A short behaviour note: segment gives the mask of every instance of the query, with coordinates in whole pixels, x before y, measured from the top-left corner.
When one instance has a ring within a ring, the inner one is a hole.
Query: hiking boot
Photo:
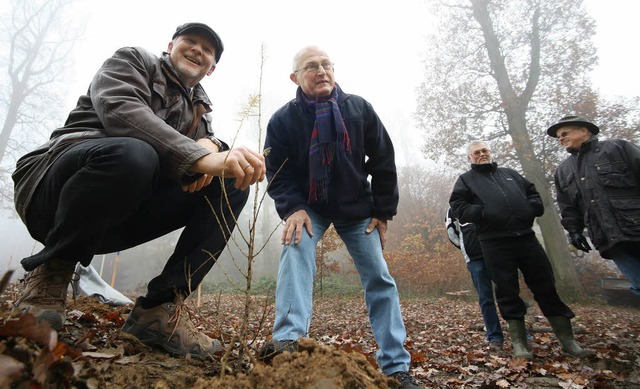
[[[258,359],[269,365],[273,359],[279,354],[286,351],[292,353],[298,351],[298,342],[295,340],[282,340],[280,341],[273,339],[265,343],[263,347],[259,350],[258,355]]]
[[[133,335],[149,347],[157,346],[174,355],[190,355],[195,358],[204,359],[224,351],[220,342],[209,337],[197,330],[189,318],[188,309],[182,301],[164,303],[157,306],[146,309],[141,306],[141,298],[138,298],[134,307],[120,331]]]
[[[14,302],[14,307],[24,312],[27,312],[35,316],[38,322],[47,322],[53,329],[58,330],[62,328],[66,318],[65,312],[66,304],[67,290],[73,276],[75,267],[75,263],[52,260],[50,260],[25,275],[23,281],[25,285],[24,290],[20,298]]]
[[[419,385],[411,375],[408,372],[401,371],[388,375],[397,380],[399,384],[393,388],[402,389],[422,389],[423,387]]]

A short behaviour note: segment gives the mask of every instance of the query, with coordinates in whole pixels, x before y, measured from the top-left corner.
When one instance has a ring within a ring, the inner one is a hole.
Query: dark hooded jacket
[[[558,203],[564,228],[570,232],[577,231],[581,233],[586,226],[592,242],[603,257],[608,258],[607,251],[618,243],[626,241],[640,241],[640,147],[624,140],[616,139],[600,141],[595,137],[581,145],[580,149],[574,152],[557,167],[554,177]]]
[[[471,169],[458,177],[450,197],[450,205],[454,216],[462,223],[473,223],[476,227],[479,241],[524,235],[533,233],[532,227],[535,217],[540,216],[544,213],[544,208],[541,198],[534,185],[513,169],[498,167],[496,163],[489,164],[472,164]]]
[[[199,83],[190,93],[177,76],[166,52],[161,58],[141,48],[126,47],[118,50],[112,57],[106,60],[94,77],[86,94],[80,97],[76,106],[70,113],[64,126],[55,130],[47,143],[19,159],[12,177],[15,185],[15,204],[18,214],[24,219],[32,196],[43,176],[60,155],[72,145],[85,140],[106,137],[131,137],[143,140],[155,149],[160,159],[162,177],[180,181],[192,175],[188,168],[198,159],[211,152],[193,140],[213,135],[206,114],[211,111],[211,102]]]

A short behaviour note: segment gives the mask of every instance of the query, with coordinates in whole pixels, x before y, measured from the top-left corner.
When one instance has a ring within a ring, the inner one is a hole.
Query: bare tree
[[[598,107],[597,123],[601,129],[600,137],[613,138],[620,138],[628,140],[640,145],[640,97],[633,98],[617,98],[600,105]]]
[[[63,75],[71,60],[69,54],[78,38],[78,28],[84,26],[75,22],[71,24],[65,20],[65,15],[71,7],[72,0],[12,0],[10,14],[2,19],[3,35],[9,40],[1,43],[5,46],[0,57],[0,69],[4,69],[3,85],[7,85],[3,90],[0,113],[4,116],[0,136],[0,162],[4,162],[1,166],[14,166],[6,161],[10,155],[14,160],[32,147],[34,141],[40,142],[51,129],[50,122],[52,118],[58,119],[61,113],[59,109],[62,92]],[[0,174],[6,175],[6,168]]]
[[[444,223],[445,218],[448,207],[448,201],[451,190],[456,177],[453,173],[444,169],[426,169],[422,166],[406,166],[399,169],[398,182],[401,198],[398,208],[398,213],[393,219],[390,226],[392,233],[388,234],[386,250],[391,252],[402,249],[403,242],[409,237],[416,235],[424,245],[425,249],[442,244],[449,245]],[[422,269],[412,269],[419,273]]]
[[[451,188],[455,180],[455,175],[448,169],[426,169],[420,166],[406,166],[399,170],[398,183],[401,196],[397,214],[390,225],[391,232],[388,236],[385,256],[388,262],[389,268],[401,289],[401,293],[423,295],[442,295],[447,292],[468,289],[470,280],[465,265],[458,251],[449,241],[445,227],[445,220]]]
[[[443,150],[447,151],[444,158],[453,165],[461,168],[466,165],[463,146],[473,139],[489,140],[500,164],[518,168],[536,185],[545,205],[545,214],[538,221],[557,278],[566,291],[579,289],[577,274],[570,258],[567,241],[556,210],[548,177],[553,159],[539,157],[561,150],[543,133],[548,124],[567,113],[578,113],[593,117],[598,103],[598,95],[591,89],[589,73],[597,61],[596,52],[591,40],[594,33],[594,21],[587,15],[581,0],[454,0],[435,3],[435,10],[439,13],[441,25],[429,48],[430,58],[425,62],[426,80],[420,90],[419,106],[416,114],[429,146],[424,148],[425,154],[435,159],[442,158]]]

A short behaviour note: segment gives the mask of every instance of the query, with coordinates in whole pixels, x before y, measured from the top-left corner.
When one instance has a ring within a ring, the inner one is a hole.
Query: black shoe
[[[503,350],[503,342],[501,341],[490,341],[489,344],[489,348],[490,352],[499,352]]]
[[[407,372],[400,371],[389,375],[389,377],[395,378],[398,381],[399,385],[394,387],[400,389],[422,389],[423,387],[419,385],[411,375]]]
[[[258,355],[258,359],[266,363],[266,364],[270,364],[274,357],[283,352],[294,352],[298,351],[298,342],[295,340],[285,340],[279,341],[273,339],[265,343],[263,347],[259,350]]]

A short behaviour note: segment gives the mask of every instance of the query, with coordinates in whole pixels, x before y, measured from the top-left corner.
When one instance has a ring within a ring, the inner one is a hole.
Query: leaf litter
[[[200,307],[189,301],[196,325],[208,335],[222,341],[228,348],[226,357],[202,361],[186,357],[176,357],[148,347],[119,330],[132,306],[111,307],[86,296],[68,302],[68,319],[59,333],[27,314],[19,316],[10,306],[17,293],[15,284],[0,296],[0,388],[26,387],[35,388],[376,388],[394,387],[395,382],[379,372],[375,359],[376,345],[369,327],[366,308],[362,297],[316,299],[310,334],[301,343],[300,352],[281,354],[269,366],[256,360],[257,351],[270,337],[273,320],[273,299],[262,296],[252,297],[251,331],[241,343],[236,337],[244,307],[243,297],[236,295],[203,295]],[[579,359],[562,356],[560,346],[543,316],[537,311],[527,317],[535,360],[511,359],[511,348],[507,333],[503,351],[491,351],[484,338],[480,313],[476,302],[464,298],[403,299],[402,307],[407,333],[406,346],[412,357],[411,373],[421,385],[433,388],[640,388],[640,309],[600,305],[571,305],[577,316],[573,321],[576,337],[581,344],[596,351],[596,356]]]

